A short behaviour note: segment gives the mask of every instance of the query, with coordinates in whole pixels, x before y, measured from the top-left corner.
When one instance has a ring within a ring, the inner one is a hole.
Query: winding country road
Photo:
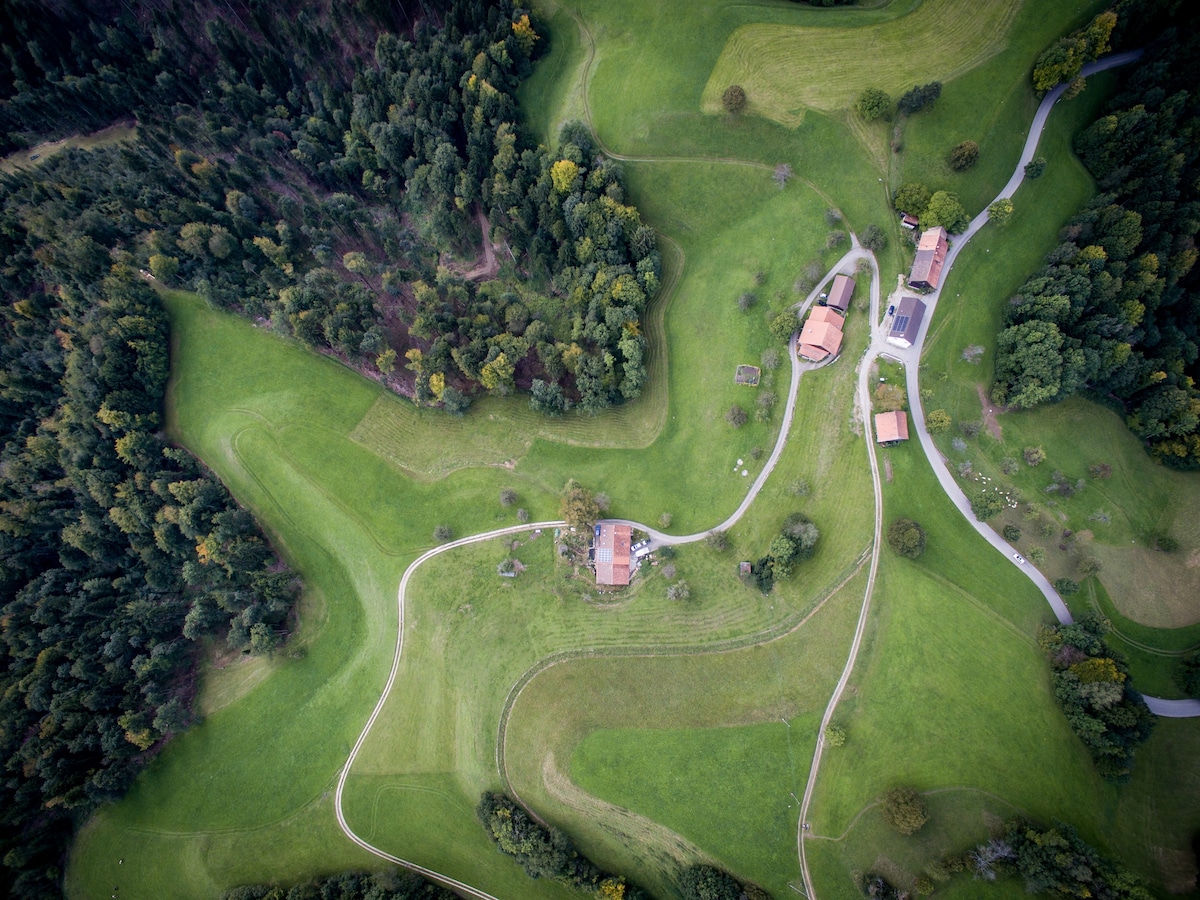
[[[803,314],[837,272],[851,273],[859,261],[866,260],[871,268],[870,318],[873,337],[859,365],[856,401],[863,425],[874,490],[875,522],[870,568],[858,621],[845,666],[824,712],[818,734],[823,735],[854,669],[868,617],[881,548],[882,492],[870,417],[870,370],[875,358],[884,355],[904,363],[913,423],[926,456],[944,491],[981,536],[1011,560],[1038,586],[1060,622],[1072,621],[1066,606],[1045,577],[1034,567],[1014,559],[1012,548],[993,529],[975,519],[968,499],[946,466],[926,428],[919,387],[919,359],[941,291],[925,295],[927,310],[917,341],[905,351],[886,343],[886,323],[881,317],[881,281],[877,261],[852,235],[852,247],[831,269],[820,283],[796,309]],[[397,678],[403,650],[407,587],[416,569],[435,556],[468,545],[510,535],[564,526],[553,521],[502,528],[453,541],[426,551],[408,566],[399,583],[397,636],[391,670],[380,697],[339,774],[335,794],[335,812],[339,827],[352,842],[369,852],[467,896],[487,900],[499,900],[491,894],[375,847],[352,830],[343,811],[344,788],[355,762],[387,702]],[[793,419],[800,380],[804,373],[825,364],[802,363],[797,354],[795,334],[789,346],[791,378],[784,414],[775,446],[740,505],[724,521],[707,530],[684,536],[670,535],[632,520],[618,520],[648,533],[653,546],[688,544],[704,539],[711,531],[731,528],[744,516],[771,474],[784,449]],[[1067,86],[1062,84],[1042,100],[1014,174],[996,199],[1011,197],[1024,179],[1024,166],[1032,159],[1050,112]],[[807,898],[815,900],[816,895],[807,866],[804,828],[825,744],[819,736],[806,784],[797,825],[797,846]],[[1147,705],[1157,715],[1171,717],[1200,717],[1200,700],[1168,700],[1146,696]],[[963,246],[989,221],[986,210],[975,217],[965,233],[954,240],[943,267],[943,283]],[[1084,68],[1084,76],[1136,60],[1140,50],[1108,57]],[[672,160],[768,167],[740,160]],[[613,158],[639,161],[643,158],[621,156],[603,148]],[[584,76],[585,110],[590,120]],[[591,38],[581,21],[580,28]]]
[[[871,320],[874,325],[871,343],[860,365],[859,401],[865,421],[870,409],[867,380],[872,362],[881,355],[897,359],[904,364],[910,409],[921,446],[942,488],[966,519],[985,540],[1011,560],[1041,591],[1060,623],[1069,625],[1073,620],[1066,605],[1045,576],[1015,553],[1010,545],[987,524],[976,519],[969,500],[948,468],[926,427],[919,383],[921,353],[941,293],[940,289],[924,296],[926,311],[916,342],[905,350],[886,343],[887,321],[880,318],[876,298],[872,296]],[[823,751],[823,735],[856,660],[860,635],[857,631],[845,668],[823,717],[797,824],[797,841],[806,896],[811,900],[817,897],[808,868],[805,847],[807,815]],[[1039,106],[1014,173],[996,199],[1011,198],[1024,179],[1024,168],[1033,158],[1049,114],[1068,86],[1064,82],[1048,94]],[[1200,700],[1171,700],[1143,695],[1149,709],[1157,715],[1180,718],[1200,716]],[[986,207],[955,240],[945,259],[940,280],[944,285],[959,253],[990,219]],[[1087,76],[1137,60],[1143,54],[1140,49],[1110,56],[1085,66],[1082,75]],[[869,427],[865,436],[871,450],[872,471],[876,493],[876,556],[878,552],[881,519],[880,488]],[[865,617],[870,598],[869,588],[862,612]]]

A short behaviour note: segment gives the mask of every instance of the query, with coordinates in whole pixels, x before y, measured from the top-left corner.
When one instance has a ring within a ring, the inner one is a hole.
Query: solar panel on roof
[[[907,315],[897,315],[894,321],[892,332],[895,333],[902,333],[907,330],[911,317]]]
[[[613,560],[613,553],[612,549],[606,548],[599,548],[596,553],[596,562],[611,563]]]

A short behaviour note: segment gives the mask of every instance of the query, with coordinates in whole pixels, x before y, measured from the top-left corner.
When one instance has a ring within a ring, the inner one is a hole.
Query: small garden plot
[[[737,366],[735,377],[735,383],[744,385],[755,386],[759,384],[761,373],[761,369],[755,366],[742,364]]]

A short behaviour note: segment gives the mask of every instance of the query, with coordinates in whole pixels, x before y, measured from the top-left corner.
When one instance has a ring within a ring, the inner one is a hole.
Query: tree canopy
[[[251,517],[194,458],[168,444],[163,434],[163,392],[168,368],[167,316],[147,280],[186,289],[363,370],[417,401],[461,413],[475,394],[528,390],[539,380],[538,409],[558,414],[573,405],[590,412],[639,395],[645,380],[642,316],[661,276],[655,234],[625,200],[619,166],[599,155],[585,127],[567,124],[554,153],[523,136],[514,93],[541,44],[535,22],[508,2],[461,0],[423,5],[417,22],[406,5],[362,4],[353,17],[320,0],[295,13],[294,5],[181,5],[168,16],[153,3],[7,5],[6,64],[0,67],[0,151],[136,119],[136,141],[58,153],[0,176],[0,319],[4,377],[0,382],[0,619],[0,738],[6,775],[0,790],[0,892],[21,896],[53,892],[62,848],[72,829],[96,804],[118,796],[159,746],[191,721],[197,640],[213,636],[247,652],[271,652],[286,638],[296,584]],[[479,276],[451,259],[478,252],[481,236],[506,260]]]
[[[854,105],[855,112],[865,120],[870,121],[886,117],[891,114],[892,102],[887,93],[877,88],[866,88],[857,98]]]
[[[885,822],[901,834],[912,835],[921,829],[930,820],[926,803],[920,793],[909,787],[898,787],[888,791],[882,798],[882,814]]]
[[[1123,658],[1106,644],[1102,637],[1112,628],[1107,620],[1094,613],[1085,613],[1073,625],[1043,626],[1039,634],[1039,644],[1050,660],[1053,670],[1054,694],[1069,723],[1091,754],[1098,772],[1109,781],[1122,782],[1129,780],[1135,749],[1149,737],[1155,721],[1140,693],[1133,689],[1128,668]]]
[[[1042,268],[1027,279],[1006,310],[1005,330],[1000,334],[993,397],[1000,402],[1027,407],[1085,392],[1124,406],[1127,424],[1158,460],[1183,468],[1200,467],[1200,391],[1195,387],[1200,357],[1200,319],[1196,315],[1195,237],[1200,229],[1200,156],[1191,137],[1200,116],[1189,73],[1200,46],[1194,27],[1173,31],[1138,64],[1105,113],[1078,136],[1074,146],[1102,191],[1068,222]]]
[[[1038,57],[1033,70],[1033,85],[1038,92],[1047,92],[1060,83],[1072,81],[1078,77],[1084,64],[1098,58],[1110,49],[1109,40],[1117,21],[1117,14],[1110,10],[1098,14],[1086,27],[1058,40]]]
[[[942,226],[951,234],[959,234],[966,230],[970,223],[970,219],[955,193],[943,190],[939,190],[933,193],[925,209],[920,215],[920,227],[924,229]]]
[[[569,525],[584,530],[591,530],[601,515],[599,506],[592,492],[571,478],[566,484],[561,495],[560,514]]]
[[[926,533],[916,521],[903,517],[897,517],[889,526],[887,532],[887,539],[889,544],[896,553],[907,558],[917,558],[923,553],[926,543]]]
[[[936,81],[922,86],[915,86],[903,94],[897,104],[899,112],[906,115],[916,112],[923,108],[932,104],[940,97],[942,87],[941,83]]]

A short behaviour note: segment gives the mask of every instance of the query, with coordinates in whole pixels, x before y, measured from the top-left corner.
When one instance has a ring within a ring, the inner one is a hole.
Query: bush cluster
[[[1128,781],[1135,751],[1150,735],[1156,721],[1139,692],[1133,689],[1129,670],[1123,658],[1106,644],[1102,637],[1112,629],[1108,620],[1094,613],[1085,613],[1072,625],[1043,626],[1039,632],[1039,644],[1051,662],[1055,696],[1070,725],[1088,749],[1099,773],[1107,780],[1121,782]]]
[[[819,538],[819,530],[804,513],[797,512],[788,516],[781,531],[772,541],[766,554],[751,565],[752,579],[765,594],[771,590],[775,581],[790,576],[796,563],[811,558]]]
[[[598,891],[606,884],[619,884],[624,887],[623,900],[651,900],[644,892],[620,878],[604,872],[577,850],[565,832],[551,825],[543,825],[532,818],[525,809],[503,794],[485,792],[477,808],[477,816],[500,852],[515,859],[531,878],[545,878],[562,882],[575,887]]]

